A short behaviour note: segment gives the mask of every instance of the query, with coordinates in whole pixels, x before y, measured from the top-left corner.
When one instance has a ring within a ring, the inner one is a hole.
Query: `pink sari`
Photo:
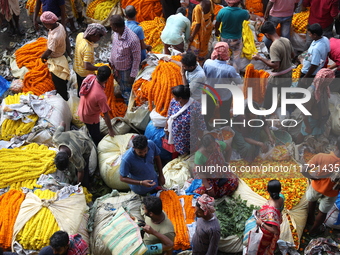
[[[280,225],[282,222],[282,216],[280,210],[279,210],[274,207],[267,204],[263,205],[259,212],[260,216],[260,219],[267,224],[273,225],[277,227],[280,232]],[[273,255],[279,238],[279,234],[274,234],[263,228],[261,228],[263,235],[258,252],[259,255]]]

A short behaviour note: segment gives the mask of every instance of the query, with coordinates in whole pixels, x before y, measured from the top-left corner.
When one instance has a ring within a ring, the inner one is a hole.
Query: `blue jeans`
[[[275,24],[274,25],[276,28],[279,23],[281,27],[281,36],[286,38],[290,39],[290,31],[292,19],[292,16],[284,17],[277,17],[269,16],[268,21],[270,21]],[[269,49],[272,42],[272,41],[264,37],[264,42],[269,51]]]

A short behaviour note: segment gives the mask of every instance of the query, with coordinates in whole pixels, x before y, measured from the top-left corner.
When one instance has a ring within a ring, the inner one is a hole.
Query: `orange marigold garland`
[[[265,94],[267,83],[267,78],[269,77],[269,73],[263,70],[258,70],[254,69],[254,65],[252,64],[248,64],[245,71],[244,81],[243,92],[246,99],[248,96],[248,88],[251,87],[253,88],[253,100],[258,103],[260,104],[263,102]]]
[[[109,107],[110,107],[109,115],[111,119],[115,117],[124,117],[127,109],[127,105],[124,103],[124,99],[122,98],[117,98],[114,93],[114,78],[112,74],[111,75],[107,81],[105,88],[105,93],[107,97]]]
[[[186,250],[190,248],[189,233],[186,224],[185,225],[183,210],[179,198],[173,190],[166,191],[162,191],[160,195],[160,199],[162,200],[163,208],[168,217],[171,221],[173,223],[176,235],[174,242],[174,249],[177,250],[181,249]]]
[[[263,15],[264,10],[263,9],[263,5],[262,0],[246,0],[245,5],[247,10],[251,13],[262,17]]]
[[[0,219],[0,245],[5,251],[10,249],[11,247],[14,224],[16,220],[21,204],[25,197],[24,193],[21,191],[15,190],[11,190],[0,196],[0,206],[1,210]]]
[[[126,6],[131,5],[135,7],[137,12],[137,14],[136,18],[137,22],[140,22],[148,20],[152,20],[156,17],[161,17],[162,15],[162,6],[160,1],[158,0],[122,0],[121,3],[121,7],[125,10]]]
[[[184,205],[185,219],[185,223],[188,224],[192,224],[195,220],[196,215],[195,214],[195,207],[192,205],[193,195],[181,195],[183,196],[178,196],[179,199],[183,199],[184,201]]]
[[[214,4],[214,10],[215,20],[219,12],[223,7],[222,5]]]

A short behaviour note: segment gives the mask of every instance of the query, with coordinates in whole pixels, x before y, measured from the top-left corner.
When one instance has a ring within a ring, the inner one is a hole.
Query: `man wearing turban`
[[[214,214],[215,210],[214,205],[214,199],[206,194],[204,194],[197,199],[196,208],[195,212],[197,217],[196,226],[196,230],[194,235],[192,239],[192,250],[194,255],[207,255],[205,254],[213,255],[217,254],[218,250],[218,243],[220,239],[220,225],[218,220]]]

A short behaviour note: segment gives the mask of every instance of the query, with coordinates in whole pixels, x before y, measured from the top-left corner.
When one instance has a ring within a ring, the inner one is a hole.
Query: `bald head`
[[[130,5],[128,5],[125,9],[125,13],[127,18],[131,19],[135,17],[137,13],[137,12],[134,6]]]

